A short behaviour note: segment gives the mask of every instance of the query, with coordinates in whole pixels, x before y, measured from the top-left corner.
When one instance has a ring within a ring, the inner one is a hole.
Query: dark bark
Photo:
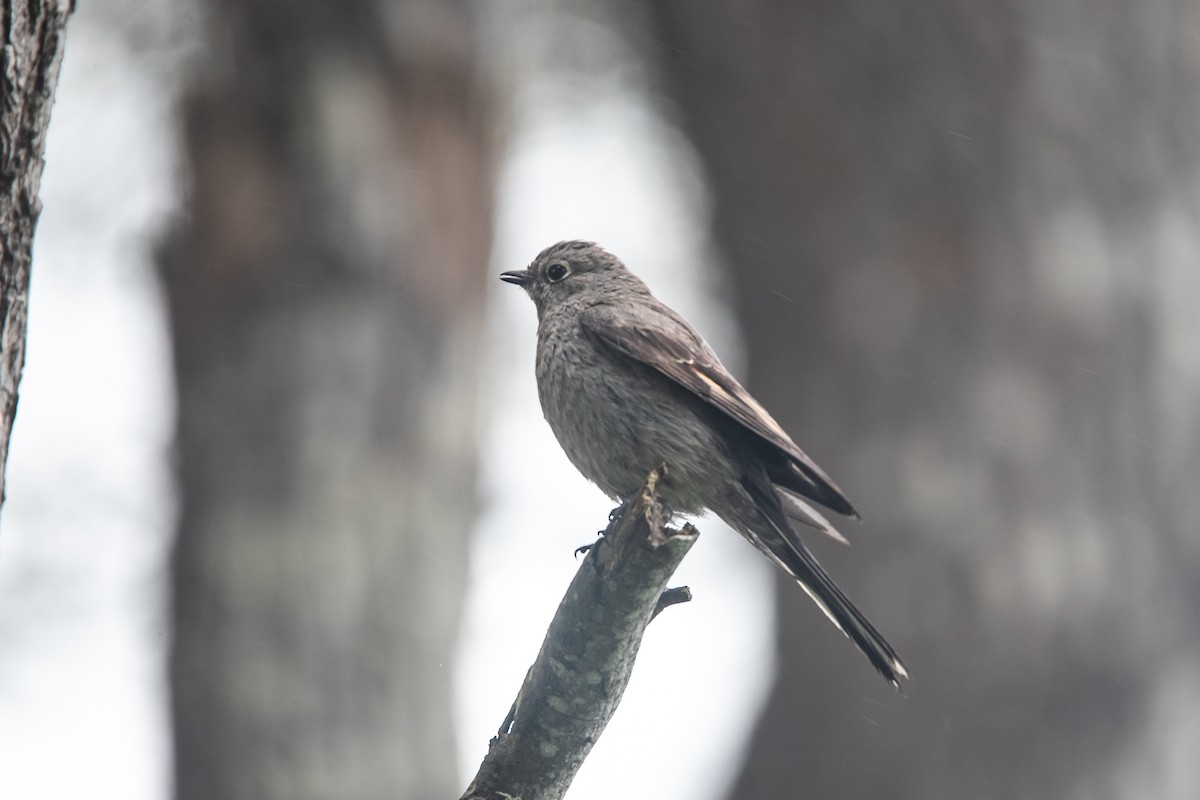
[[[697,537],[691,525],[677,531],[666,527],[667,518],[653,490],[659,475],[653,472],[642,492],[630,499],[582,563],[547,632],[544,643],[506,719],[463,800],[556,800],[565,794],[573,778],[614,714],[628,683],[646,626],[662,609],[691,598],[685,587],[663,591],[666,583]]]
[[[64,48],[66,23],[74,5],[64,0],[39,0],[32,2],[5,0],[0,4],[0,29],[5,34],[0,58],[0,266],[0,505],[4,502],[5,472],[9,443],[18,403],[18,389],[25,358],[26,325],[33,239],[40,211],[39,191],[47,131]]]
[[[1194,545],[1200,502],[1187,485],[1200,466],[1195,298],[1200,296],[1200,207],[1194,190],[1200,170],[1200,62],[1195,55],[1196,5],[1181,2],[965,4],[950,2],[795,3],[790,0],[647,2],[654,24],[647,44],[660,64],[682,126],[694,141],[712,183],[716,240],[736,274],[752,390],[847,491],[866,518],[853,551],[822,554],[832,572],[903,654],[913,674],[909,701],[894,700],[787,580],[779,588],[780,673],[733,797],[1043,797],[1110,794],[1124,768],[1158,749],[1153,716],[1178,662],[1196,648],[1200,553]],[[1148,784],[1136,796],[1162,795]]]
[[[179,400],[178,453],[181,513],[172,564],[174,637],[170,658],[177,794],[179,798],[421,798],[453,796],[458,790],[450,709],[453,651],[466,573],[468,532],[474,512],[475,406],[480,317],[491,230],[493,175],[490,94],[478,66],[476,5],[377,1],[272,3],[265,0],[211,0],[211,47],[183,106],[189,217],[162,248],[162,272],[170,309]]]

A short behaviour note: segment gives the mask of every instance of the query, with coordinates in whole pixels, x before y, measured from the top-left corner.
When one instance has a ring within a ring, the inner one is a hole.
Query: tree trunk
[[[1194,305],[1200,294],[1200,61],[1194,39],[1200,17],[1195,3],[1138,1],[1100,6],[1083,0],[992,4],[940,2],[797,3],[787,0],[651,2],[653,45],[684,127],[695,143],[712,183],[716,239],[736,273],[752,389],[865,513],[852,550],[821,553],[831,572],[898,648],[914,674],[907,701],[894,697],[786,579],[779,586],[780,673],[733,797],[939,797],[1192,796],[1178,769],[1200,745],[1194,724],[1200,679],[1183,665],[1199,645],[1200,499],[1192,485],[1200,469],[1200,318]]]
[[[467,535],[474,511],[475,385],[484,279],[491,234],[493,166],[489,97],[477,64],[477,8],[469,4],[359,0],[339,3],[212,0],[212,45],[198,84],[184,102],[190,216],[164,247],[161,262],[170,308],[179,392],[178,457],[182,509],[172,567],[175,630],[170,662],[178,798],[418,798],[458,796],[450,708],[452,653],[466,573]]]
[[[18,401],[18,389],[25,358],[26,326],[33,238],[41,208],[39,193],[47,131],[64,48],[66,22],[74,6],[66,0],[41,0],[33,3],[4,0],[0,6],[0,26],[5,36],[0,57],[0,177],[4,178],[0,191],[0,506],[4,502],[5,472],[9,443]]]

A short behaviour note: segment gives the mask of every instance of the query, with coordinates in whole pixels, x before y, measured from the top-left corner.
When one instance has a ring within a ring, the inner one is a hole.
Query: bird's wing
[[[581,325],[586,334],[623,356],[652,368],[688,391],[751,433],[779,454],[786,465],[787,476],[773,470],[773,480],[842,514],[859,516],[841,491],[819,466],[801,450],[771,416],[726,370],[700,336],[680,317],[664,307],[654,325],[635,314],[618,313],[610,306],[595,306],[582,312]]]

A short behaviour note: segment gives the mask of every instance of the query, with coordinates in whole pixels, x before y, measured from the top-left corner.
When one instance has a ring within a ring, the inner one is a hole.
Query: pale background
[[[28,353],[10,459],[0,557],[0,798],[157,800],[170,796],[163,657],[166,641],[164,563],[175,517],[170,471],[173,401],[166,327],[152,263],[156,237],[178,202],[172,92],[194,35],[188,19],[171,19],[165,2],[131,31],[120,0],[82,3],[72,20],[49,139],[32,279]],[[564,238],[593,238],[624,256],[662,297],[693,319],[736,370],[737,341],[700,228],[707,210],[705,195],[683,144],[648,105],[616,36],[597,26],[586,74],[531,50],[515,100],[514,131],[502,173],[494,272],[523,267],[543,246]],[[524,294],[497,281],[492,294],[489,379],[500,386],[485,406],[482,500],[459,662],[455,664],[460,769],[465,787],[520,685],[557,603],[578,565],[571,552],[604,525],[611,504],[572,469],[541,419],[531,371],[536,316]],[[704,519],[701,539],[674,581],[693,586],[693,605],[664,615],[650,630],[623,705],[572,787],[572,798],[628,796],[635,782],[663,799],[720,797],[772,673],[770,586],[766,564],[719,523]],[[660,724],[684,730],[703,770],[663,771],[653,744]],[[555,183],[565,174],[595,183],[594,203],[562,203]],[[562,20],[545,15],[529,20],[531,41]],[[535,497],[542,513],[535,528],[521,512]]]

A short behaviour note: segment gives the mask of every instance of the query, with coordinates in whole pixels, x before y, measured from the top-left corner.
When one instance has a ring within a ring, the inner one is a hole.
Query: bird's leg
[[[597,532],[598,537],[603,538],[607,532],[617,526],[623,518],[624,514],[626,508],[636,495],[636,492],[630,494],[627,498],[623,499],[621,503],[610,511],[608,518],[608,524],[606,528]],[[576,557],[586,553],[594,547],[598,542],[580,546],[576,548],[574,552]]]
[[[605,530],[598,531],[598,536],[604,536],[607,532],[612,530],[620,523],[624,516],[626,508],[630,505],[637,496],[637,492],[632,492],[628,496],[624,497],[618,505],[611,510],[608,516],[608,524]]]

